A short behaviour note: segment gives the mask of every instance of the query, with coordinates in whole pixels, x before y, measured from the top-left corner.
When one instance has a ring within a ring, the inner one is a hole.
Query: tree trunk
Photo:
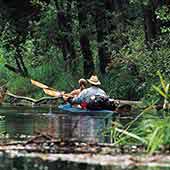
[[[106,42],[108,34],[108,27],[106,13],[105,6],[104,2],[102,2],[96,1],[96,25],[97,37],[98,47],[98,51],[100,66],[99,64],[100,72],[103,74],[107,73],[106,72],[106,68],[108,64],[109,61],[110,63],[110,56],[108,52],[108,44]]]
[[[161,4],[163,3],[158,0],[150,0],[147,6],[144,6],[143,12],[144,14],[144,22],[145,38],[146,44],[149,45],[155,40],[157,36],[160,32],[160,22],[156,19],[155,10],[161,5],[163,5]]]
[[[149,42],[149,43],[153,41],[155,39],[156,35],[156,24],[153,16],[154,14],[152,9],[148,6],[146,7],[144,7],[144,23],[145,37],[146,43]]]
[[[13,44],[16,50],[16,53],[14,57],[16,62],[16,65],[19,71],[22,76],[27,77],[28,75],[28,71],[26,67],[23,59],[22,50],[21,48],[23,48],[19,45],[25,42],[25,38],[26,36],[24,33],[23,35],[17,34],[14,44]]]
[[[67,1],[67,9],[66,11],[63,7],[62,9],[59,7],[63,6],[62,7],[64,6],[63,1],[62,3],[56,0],[55,1],[55,2],[57,10],[58,25],[61,32],[62,33],[61,38],[61,47],[65,63],[65,71],[75,71],[76,63],[76,52],[74,46],[74,40],[72,34],[72,26],[71,6],[71,2],[69,1]]]
[[[88,35],[87,26],[88,22],[87,21],[87,14],[88,8],[87,10],[86,3],[85,4],[83,0],[77,0],[78,6],[78,16],[79,20],[80,34],[80,45],[83,57],[84,57],[84,75],[86,78],[90,76],[94,73],[94,63],[92,55],[92,52],[90,48],[90,43]]]

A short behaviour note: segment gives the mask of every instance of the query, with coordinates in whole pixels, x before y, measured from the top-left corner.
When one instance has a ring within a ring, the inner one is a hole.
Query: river
[[[46,134],[55,138],[64,140],[73,139],[79,140],[83,142],[98,142],[102,143],[104,142],[108,142],[108,138],[103,135],[103,131],[104,131],[106,127],[110,126],[112,118],[104,114],[74,114],[64,113],[59,111],[55,108],[50,107],[24,107],[20,106],[16,107],[0,107],[0,143],[20,141],[25,141],[30,139],[38,134]],[[137,166],[130,163],[125,164],[126,160],[123,161],[116,165],[112,162],[115,165],[108,165],[101,161],[106,159],[104,158],[92,157],[89,155],[59,155],[51,155],[47,154],[39,155],[29,153],[19,152],[15,152],[6,151],[4,152],[0,152],[0,170],[121,170],[125,169],[142,170],[164,170],[169,169],[169,167],[163,166],[151,166],[147,167],[143,166]],[[122,156],[122,160],[126,157]],[[80,159],[82,161],[76,161]]]

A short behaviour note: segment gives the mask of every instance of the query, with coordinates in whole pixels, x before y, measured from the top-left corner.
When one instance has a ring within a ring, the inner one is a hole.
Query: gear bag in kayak
[[[95,95],[97,96],[91,96],[88,102],[87,103],[87,109],[94,110],[99,110],[103,109],[108,110],[115,110],[116,107],[114,101],[108,97],[101,96]]]

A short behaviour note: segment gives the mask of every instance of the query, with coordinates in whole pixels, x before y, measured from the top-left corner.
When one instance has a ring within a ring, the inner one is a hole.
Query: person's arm
[[[63,95],[64,102],[71,102],[72,99],[80,94],[80,89],[76,89],[72,91],[66,95]]]
[[[76,97],[73,98],[72,101],[74,103],[80,104],[82,102],[86,95],[87,91],[85,88],[84,90],[80,92],[80,94]]]
[[[72,91],[71,90],[70,95],[74,96],[78,96],[80,93],[81,92],[80,89],[76,89]]]

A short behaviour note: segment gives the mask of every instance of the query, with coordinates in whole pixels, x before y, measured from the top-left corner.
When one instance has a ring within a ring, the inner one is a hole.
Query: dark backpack
[[[96,95],[97,96],[92,96],[89,100],[87,104],[87,109],[94,110],[103,110],[101,109],[110,110],[115,110],[115,105],[113,101],[109,99],[109,97],[100,96]]]

